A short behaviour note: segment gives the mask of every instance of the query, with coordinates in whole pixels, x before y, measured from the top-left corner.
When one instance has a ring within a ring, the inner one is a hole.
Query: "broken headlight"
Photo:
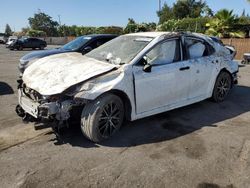
[[[92,89],[95,85],[95,83],[93,82],[85,82],[87,83],[83,83],[75,85],[71,87],[66,90],[65,90],[64,94],[68,96],[72,96],[79,92],[84,91],[88,91]]]
[[[88,82],[84,84],[80,87],[79,92],[82,91],[88,91],[92,89],[94,89],[92,88],[96,85],[94,84],[96,83]]]

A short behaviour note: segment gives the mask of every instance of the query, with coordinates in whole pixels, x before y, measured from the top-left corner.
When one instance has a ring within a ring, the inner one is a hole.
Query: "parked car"
[[[18,37],[16,36],[9,36],[7,41],[6,44],[6,48],[8,48],[12,43],[18,39]]]
[[[87,138],[95,142],[99,142],[110,137],[119,130],[124,120],[135,120],[174,109],[211,98],[216,102],[222,102],[228,95],[233,86],[237,81],[238,64],[231,59],[231,55],[228,49],[214,41],[209,37],[200,34],[190,33],[147,32],[120,36],[83,56],[78,53],[69,53],[53,55],[39,60],[26,69],[21,80],[19,80],[19,104],[16,110],[21,117],[30,115],[40,121],[47,119],[57,122],[56,126],[60,127],[72,117],[77,116],[81,119],[81,130]]]
[[[117,35],[105,34],[97,34],[95,35],[88,35],[79,37],[72,41],[59,48],[46,50],[42,51],[32,52],[27,54],[20,59],[19,66],[18,66],[21,73],[23,73],[26,68],[37,60],[44,57],[51,55],[63,53],[72,52],[78,52],[83,54],[87,53],[105,43],[117,37]]]
[[[0,36],[0,44],[5,44],[6,42],[6,40],[4,36]]]
[[[18,49],[16,50],[23,50],[25,48],[30,48],[34,49],[38,48],[42,50],[47,46],[47,45],[46,41],[36,38],[20,38],[22,39],[18,39],[11,43],[8,47],[10,50]]]
[[[243,64],[250,64],[250,53],[244,53],[243,56],[243,60],[240,62]]]

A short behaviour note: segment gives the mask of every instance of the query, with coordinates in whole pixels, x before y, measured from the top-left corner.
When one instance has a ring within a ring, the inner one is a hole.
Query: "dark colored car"
[[[16,50],[21,50],[25,48],[30,48],[34,49],[38,48],[42,50],[43,49],[47,46],[47,45],[46,41],[36,38],[21,38],[23,39],[19,39],[9,45],[8,48],[11,50],[18,49]]]
[[[93,35],[88,35],[79,37],[72,41],[59,48],[41,51],[32,52],[27,54],[20,59],[19,68],[20,72],[23,73],[26,68],[34,62],[39,59],[47,56],[57,54],[71,52],[78,52],[83,54],[83,55],[87,53],[105,43],[117,37],[117,35],[105,34],[97,34]]]

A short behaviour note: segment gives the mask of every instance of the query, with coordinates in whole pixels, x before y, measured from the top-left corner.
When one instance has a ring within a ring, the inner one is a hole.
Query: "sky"
[[[107,26],[111,25],[118,26],[125,26],[129,18],[133,18],[137,22],[158,22],[158,18],[155,12],[159,9],[158,0],[38,0],[1,0],[0,21],[0,32],[4,32],[6,23],[10,25],[13,31],[20,31],[24,27],[28,27],[28,18],[33,16],[39,9],[52,17],[54,20],[59,21],[59,15],[62,24],[70,25],[95,26]],[[207,3],[215,12],[222,8],[233,9],[235,13],[240,14],[242,13],[243,9],[250,14],[250,3],[247,3],[247,0],[206,0]],[[162,0],[162,4],[165,2],[171,5],[176,1],[174,0]]]

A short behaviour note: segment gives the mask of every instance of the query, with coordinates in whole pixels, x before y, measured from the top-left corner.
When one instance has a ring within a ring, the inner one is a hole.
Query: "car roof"
[[[126,35],[131,36],[137,36],[146,37],[150,37],[155,38],[163,35],[167,35],[175,32],[140,32],[138,33],[131,33]]]
[[[116,37],[119,35],[113,34],[92,34],[88,35],[84,35],[83,37],[87,37],[96,38],[100,38],[105,37],[103,38],[108,37]]]
[[[150,37],[154,38],[159,37],[164,35],[167,36],[171,37],[174,36],[181,36],[179,35],[189,36],[198,37],[203,39],[207,39],[209,37],[203,34],[198,33],[186,32],[138,32],[140,33],[136,33],[126,34],[129,36],[133,36],[146,37]]]
[[[210,43],[211,43],[212,38],[208,36],[200,33],[188,32],[138,32],[140,33],[135,33],[127,34],[127,36],[132,36],[145,37],[149,37],[154,38],[163,36],[167,38],[169,38],[179,36],[194,37],[202,39]]]

